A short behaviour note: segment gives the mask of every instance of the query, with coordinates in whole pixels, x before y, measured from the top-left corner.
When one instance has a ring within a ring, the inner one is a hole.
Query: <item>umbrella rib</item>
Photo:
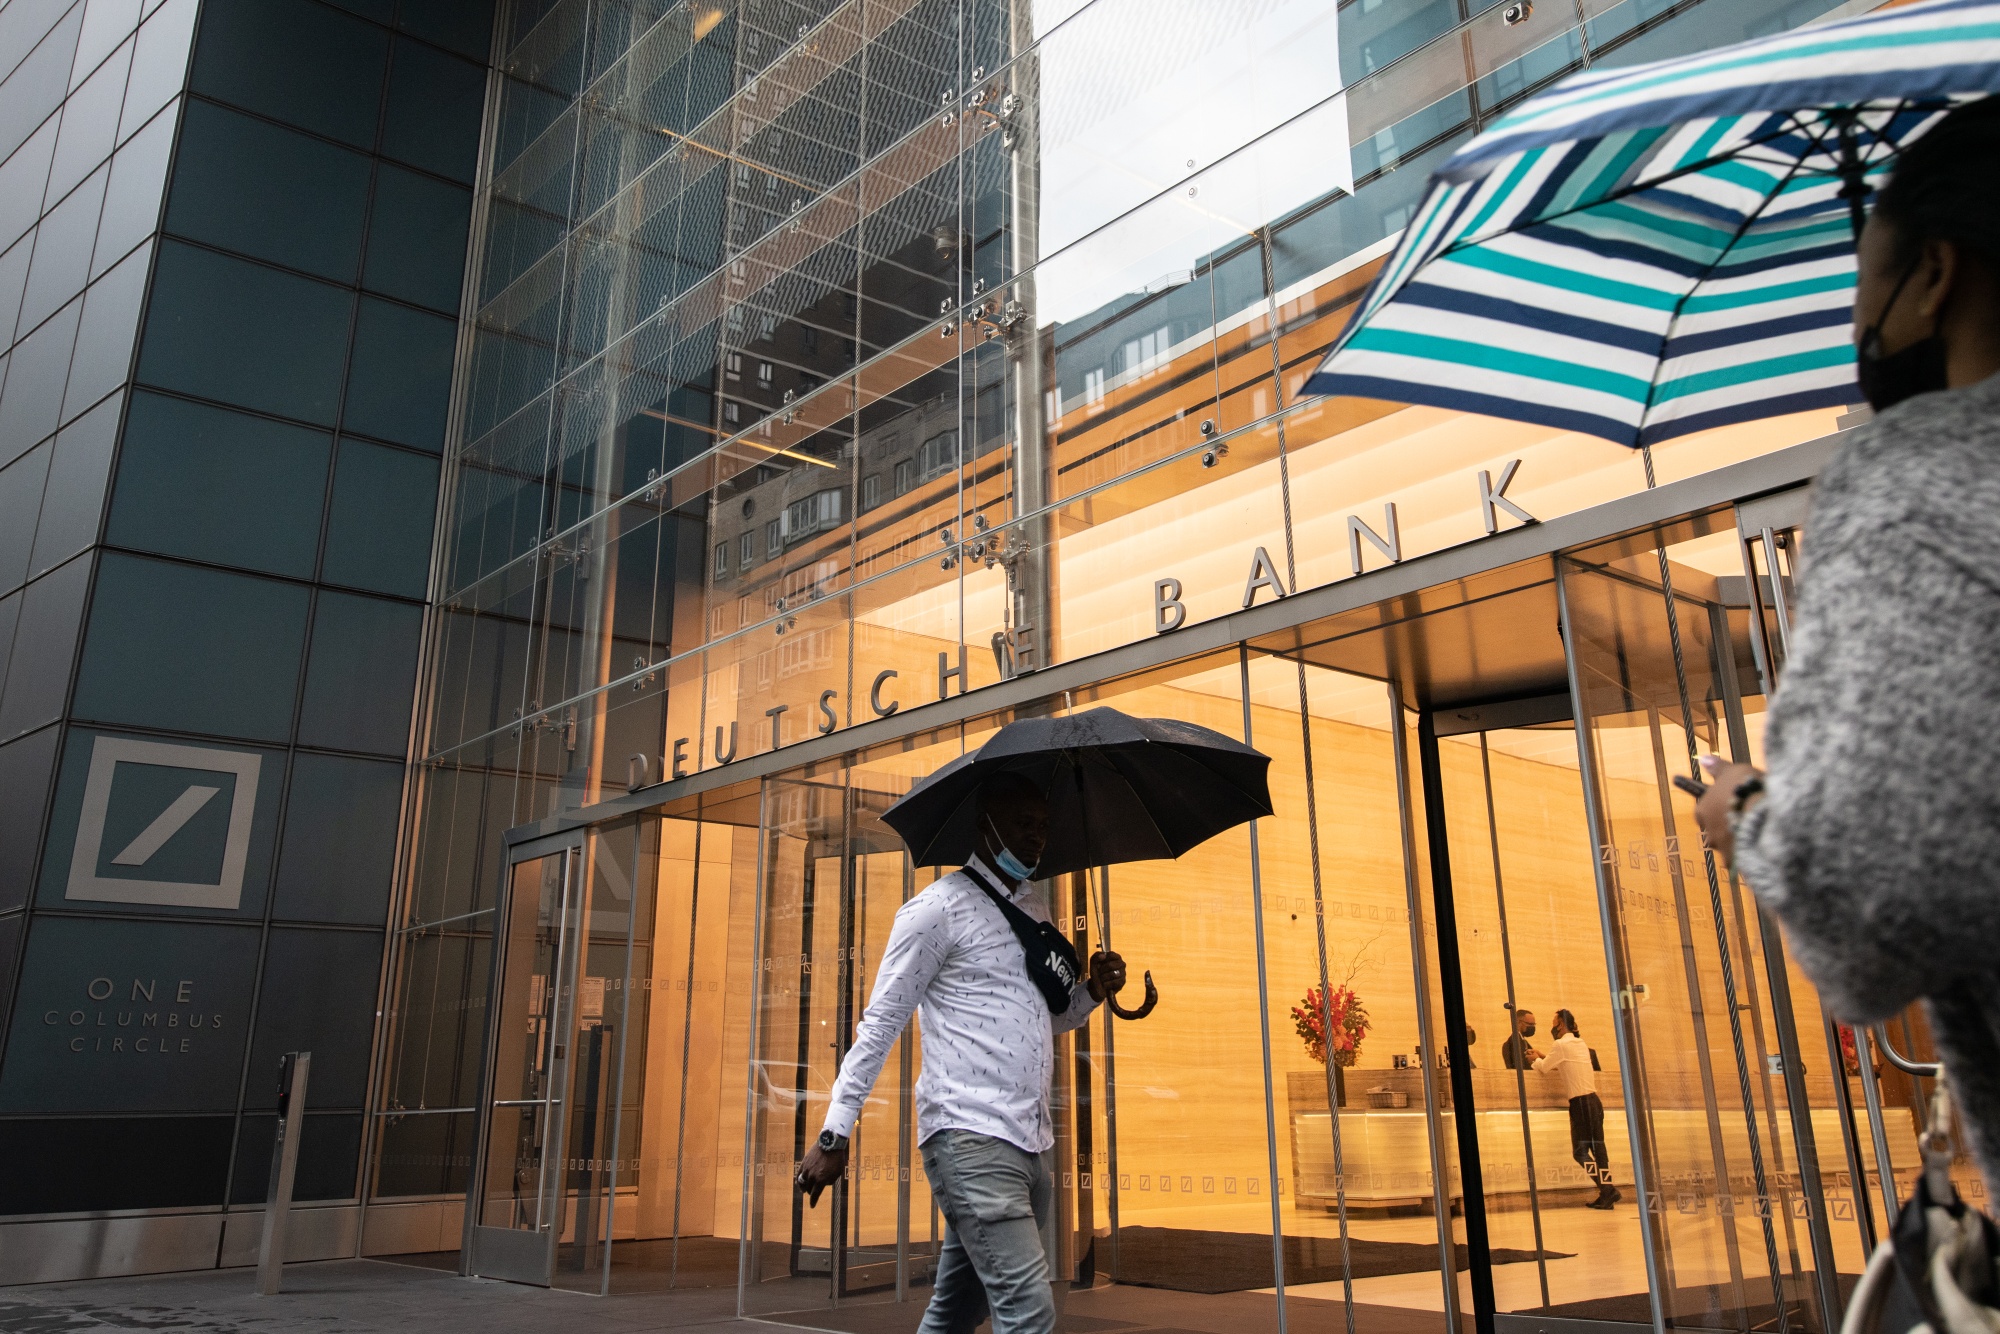
[[[1476,238],[1462,237],[1446,246],[1434,259],[1439,259],[1486,244],[1497,236],[1556,221],[1596,209],[1606,204],[1668,184],[1685,176],[1697,174],[1738,158],[1751,148],[1763,146],[1795,131],[1809,134],[1793,112],[1782,126],[1765,135],[1746,140],[1729,151],[1674,170],[1662,176],[1624,186],[1589,201],[1515,225],[1510,225],[1499,232]]]
[[[1138,802],[1140,809],[1145,815],[1154,832],[1158,837],[1162,846],[1171,849],[1173,845],[1171,839],[1159,825],[1153,813],[1146,803]],[[1120,773],[1120,778],[1124,777],[1117,764],[1107,757],[1105,761],[1107,766]],[[1183,754],[1177,750],[1175,754]]]
[[[1747,231],[1764,213],[1803,168],[1805,157],[1797,158],[1783,176],[1755,208],[1745,215],[1731,236],[1693,281],[1686,285],[1676,300],[1662,335],[1659,354],[1654,360],[1653,370],[1639,418],[1639,437],[1643,439],[1646,425],[1655,405],[1663,371],[1668,361],[1666,353],[1687,303],[1698,289],[1705,284]],[[1814,141],[1823,146],[1824,134]],[[1652,464],[1648,455],[1648,478]]]

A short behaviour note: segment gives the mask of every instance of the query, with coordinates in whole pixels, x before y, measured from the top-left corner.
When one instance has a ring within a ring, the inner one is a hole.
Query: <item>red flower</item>
[[[1331,1045],[1335,1063],[1342,1067],[1352,1067],[1358,1059],[1361,1043],[1371,1024],[1366,1008],[1349,988],[1341,985],[1332,991],[1330,998],[1323,998],[1320,987],[1310,987],[1300,1004],[1291,1009],[1296,1031],[1304,1042],[1309,1056],[1317,1063],[1326,1064],[1328,1044],[1324,1026],[1329,1017],[1333,1028]]]

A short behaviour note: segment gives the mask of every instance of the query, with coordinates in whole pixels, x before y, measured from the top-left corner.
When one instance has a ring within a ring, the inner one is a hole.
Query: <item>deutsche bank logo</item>
[[[99,736],[94,742],[66,893],[66,899],[231,910],[240,906],[261,755]]]

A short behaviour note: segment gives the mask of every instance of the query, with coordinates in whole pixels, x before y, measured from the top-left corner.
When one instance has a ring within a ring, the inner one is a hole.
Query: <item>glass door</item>
[[[1654,1320],[1669,1326],[1730,1330],[1829,1328],[1838,1304],[1808,1112],[1796,1117],[1800,1060],[1788,1006],[1777,1007],[1765,926],[1745,887],[1703,849],[1686,799],[1671,786],[1673,776],[1694,774],[1701,754],[1745,751],[1744,682],[1757,679],[1749,619],[1724,581],[1742,578],[1735,533],[1707,518],[1666,531],[1611,543],[1558,562],[1571,681],[1583,729],[1579,747],[1616,1026]]]
[[[1620,1062],[1569,696],[1565,694],[1436,713],[1435,759],[1450,862],[1457,967],[1469,1035],[1471,1119],[1475,1126],[1495,1326],[1512,1314],[1573,1319],[1650,1322],[1646,1255]],[[1571,1032],[1581,1044],[1557,1047],[1558,1035]],[[1575,1053],[1582,1068],[1560,1068]]]
[[[913,1023],[895,1044],[852,1132],[848,1172],[812,1206],[791,1185],[798,1165],[825,1120],[830,1090],[869,999],[895,912],[921,886],[900,841],[878,818],[910,780],[864,775],[865,787],[837,773],[821,781],[771,780],[765,787],[760,883],[756,906],[757,956],[748,1098],[743,1310],[752,1316],[818,1310],[848,1302],[907,1301],[932,1275],[939,1225],[929,1200],[916,1150],[911,1090],[919,1063]],[[925,885],[938,874],[932,867],[921,876]]]
[[[566,1125],[572,1068],[579,1070],[590,1094],[607,1074],[600,1025],[580,1051],[573,1037],[580,989],[575,985],[582,923],[583,843],[580,834],[521,846],[510,865],[498,933],[479,1153],[467,1233],[469,1274],[550,1286],[565,1220]]]

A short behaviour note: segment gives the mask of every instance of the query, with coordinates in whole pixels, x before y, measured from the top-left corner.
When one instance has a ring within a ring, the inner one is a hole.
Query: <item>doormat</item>
[[[1218,1231],[1129,1226],[1119,1228],[1114,1282],[1205,1294],[1261,1289],[1275,1286],[1271,1236]],[[1354,1238],[1347,1243],[1353,1278],[1437,1271],[1439,1254],[1436,1244],[1390,1242]],[[1342,1245],[1338,1238],[1288,1236],[1284,1239],[1286,1284],[1339,1282],[1342,1277]],[[1572,1253],[1494,1248],[1490,1253],[1493,1265],[1572,1257]],[[1109,1238],[1099,1238],[1097,1252],[1100,1264],[1110,1260]],[[1461,1272],[1470,1267],[1466,1246],[1457,1246],[1456,1266]]]

